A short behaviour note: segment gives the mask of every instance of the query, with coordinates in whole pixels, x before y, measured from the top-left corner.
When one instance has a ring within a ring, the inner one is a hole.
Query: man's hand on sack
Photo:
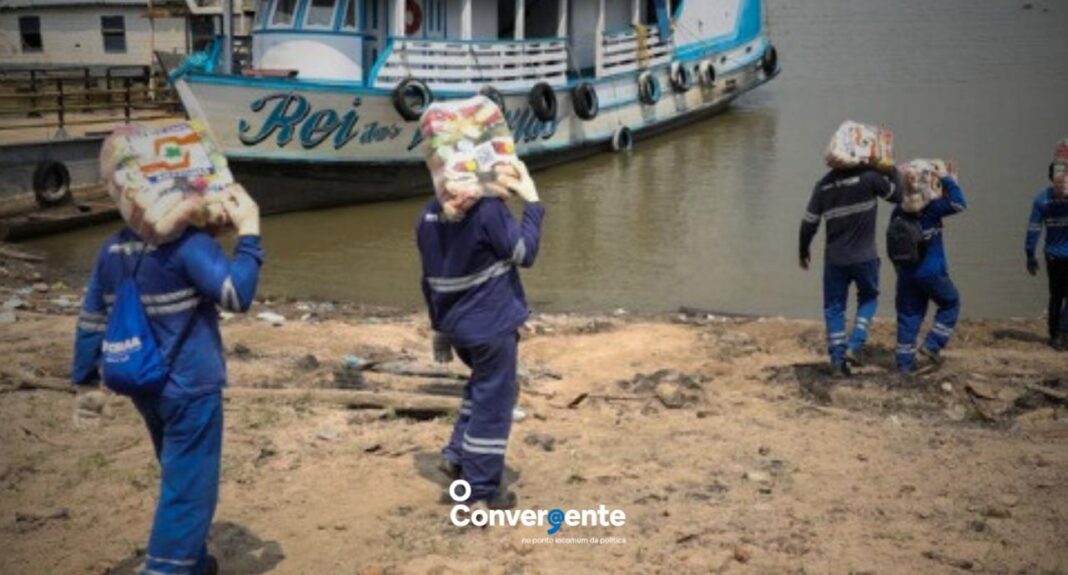
[[[1040,267],[1037,259],[1033,257],[1029,257],[1027,261],[1027,271],[1031,276],[1035,276],[1039,271]]]
[[[97,427],[102,420],[107,402],[107,396],[100,386],[95,385],[77,385],[73,406],[73,426],[78,429],[89,429]]]
[[[236,183],[228,188],[229,197],[224,203],[224,207],[228,216],[233,223],[240,236],[260,236],[260,218],[259,207],[243,187]]]
[[[539,197],[534,183],[525,164],[520,161],[516,161],[508,165],[503,165],[496,168],[498,175],[498,182],[504,186],[511,192],[519,197],[528,203],[535,203],[539,202]]]
[[[434,331],[432,335],[432,344],[434,359],[437,363],[450,363],[453,359],[452,345],[448,337],[442,333]]]
[[[877,158],[874,164],[875,169],[881,173],[889,175],[893,173],[897,169],[894,163],[891,159],[885,158]]]

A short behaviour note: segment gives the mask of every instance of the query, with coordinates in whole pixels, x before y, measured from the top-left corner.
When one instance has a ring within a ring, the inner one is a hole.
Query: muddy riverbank
[[[428,327],[424,314],[334,302],[260,301],[249,316],[228,319],[223,323],[230,372],[221,501],[210,545],[228,573],[544,573],[571,572],[700,573],[1060,573],[1068,570],[1068,423],[1066,358],[1041,344],[1042,321],[966,321],[941,370],[907,382],[888,374],[894,340],[890,322],[876,324],[869,366],[848,384],[832,382],[822,372],[823,327],[818,322],[680,314],[536,315],[523,333],[521,406],[527,417],[515,425],[508,453],[509,479],[524,509],[619,507],[627,516],[620,528],[568,528],[546,544],[544,528],[459,528],[449,524],[449,507],[438,502],[444,480],[434,469],[437,451],[448,435],[464,373],[459,364],[442,369],[429,362]],[[144,549],[159,477],[142,424],[127,400],[110,399],[100,428],[86,433],[72,428],[67,378],[79,291],[53,279],[41,264],[4,259],[0,274],[0,399],[0,573],[130,573]],[[256,319],[265,311],[286,319]]]

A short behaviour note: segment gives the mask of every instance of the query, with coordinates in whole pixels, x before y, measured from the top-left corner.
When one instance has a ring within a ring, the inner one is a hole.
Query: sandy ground
[[[433,468],[455,415],[435,416],[434,406],[457,406],[460,380],[343,369],[346,356],[433,371],[424,316],[338,304],[261,301],[252,312],[276,311],[289,319],[278,328],[249,316],[223,323],[230,367],[221,498],[210,544],[226,573],[949,573],[1068,573],[1068,372],[1064,358],[1041,343],[1041,321],[965,322],[941,369],[910,381],[891,376],[892,324],[876,324],[868,367],[848,382],[833,382],[822,372],[823,327],[813,322],[675,314],[658,317],[537,315],[523,332],[521,405],[528,417],[515,424],[508,452],[509,480],[524,509],[617,507],[627,514],[623,528],[566,527],[546,542],[546,527],[459,528],[449,523],[450,506],[439,503],[446,479]],[[0,303],[14,308],[15,321],[0,328],[0,573],[131,573],[144,550],[159,478],[142,424],[126,399],[112,398],[99,429],[81,432],[71,427],[71,394],[51,387],[68,374],[77,293],[29,264],[7,260],[0,269]],[[376,409],[367,397],[414,397],[433,409]]]

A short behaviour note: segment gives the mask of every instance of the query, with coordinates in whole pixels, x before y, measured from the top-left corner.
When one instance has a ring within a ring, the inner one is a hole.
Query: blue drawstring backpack
[[[143,396],[158,395],[166,385],[171,363],[187,335],[196,316],[191,318],[168,357],[164,358],[157,343],[141,298],[140,290],[135,279],[145,253],[143,249],[131,274],[123,278],[116,292],[116,297],[109,316],[102,347],[102,374],[105,385],[116,393],[132,396]]]

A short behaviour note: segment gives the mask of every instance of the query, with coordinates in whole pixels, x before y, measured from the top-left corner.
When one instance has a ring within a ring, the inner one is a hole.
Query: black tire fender
[[[403,119],[410,122],[417,121],[433,101],[433,94],[429,87],[422,81],[414,78],[405,78],[395,88],[392,95],[393,105]],[[419,104],[413,104],[410,100],[410,96],[417,96]]]
[[[576,87],[572,93],[573,106],[577,115],[583,120],[592,120],[599,114],[599,98],[595,86],[587,82],[581,82]]]
[[[629,151],[633,148],[634,142],[633,134],[627,126],[621,126],[613,133],[610,144],[612,151],[617,152],[625,152]]]
[[[556,94],[552,87],[547,82],[539,82],[532,87],[528,99],[529,104],[538,120],[542,122],[548,122],[556,120],[558,104]]]

